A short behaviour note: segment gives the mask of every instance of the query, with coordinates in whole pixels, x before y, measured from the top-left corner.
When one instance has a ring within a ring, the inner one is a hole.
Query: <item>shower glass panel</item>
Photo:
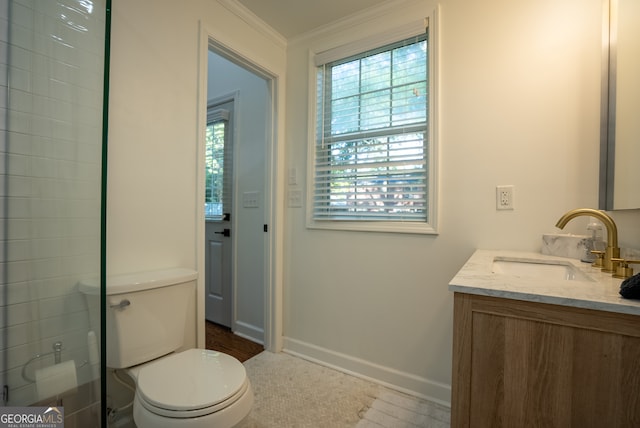
[[[102,214],[103,135],[104,73],[108,0],[0,0],[0,191],[2,195],[0,203],[0,381],[3,407],[30,406],[54,406],[63,411],[67,426],[98,427],[102,425],[101,342],[101,324],[100,305],[91,303],[79,290],[82,281],[100,281],[104,270]]]

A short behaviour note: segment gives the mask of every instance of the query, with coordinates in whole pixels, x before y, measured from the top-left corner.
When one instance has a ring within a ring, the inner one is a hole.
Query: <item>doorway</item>
[[[212,100],[208,103],[205,148],[205,296],[205,316],[207,320],[231,329],[233,300],[232,289],[232,263],[233,247],[231,219],[234,215],[233,198],[233,181],[234,105],[235,97],[218,101]]]
[[[220,137],[223,127],[227,136],[222,177],[225,184],[219,189],[223,195],[217,199],[207,199],[214,190],[207,179],[212,175],[205,171],[205,261],[204,278],[206,319],[228,327],[236,334],[261,344],[265,343],[265,308],[268,273],[268,244],[267,199],[269,178],[267,165],[272,123],[272,106],[271,81],[247,68],[225,50],[210,42],[208,53],[207,80],[207,128],[216,126]],[[207,158],[205,147],[205,163]]]

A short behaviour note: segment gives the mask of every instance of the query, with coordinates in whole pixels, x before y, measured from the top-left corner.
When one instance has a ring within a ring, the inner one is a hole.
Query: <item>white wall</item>
[[[198,217],[203,205],[197,202],[197,142],[199,135],[198,123],[199,105],[204,106],[206,102],[199,92],[199,79],[206,92],[206,76],[200,76],[201,60],[206,62],[206,46],[201,46],[200,26],[208,31],[223,45],[259,64],[274,75],[284,78],[285,58],[284,45],[259,27],[242,20],[221,2],[209,0],[191,0],[184,2],[169,0],[114,0],[113,5],[109,131],[107,267],[110,275],[178,266],[203,270],[204,221]],[[202,284],[198,284],[198,310],[202,315],[194,322],[202,327],[204,321]],[[203,346],[204,336],[201,327],[198,332],[198,343]],[[282,106],[285,98],[283,92],[279,98]],[[274,272],[275,277],[281,276],[281,272]]]
[[[208,66],[208,100],[213,100],[237,92],[237,99],[234,108],[234,191],[234,202],[233,223],[236,227],[232,232],[236,246],[234,253],[235,314],[234,319],[234,331],[259,342],[264,340],[265,271],[264,267],[265,237],[263,226],[265,222],[266,158],[271,99],[267,82],[262,78],[210,51]],[[258,207],[243,208],[242,200],[244,192],[258,192]]]
[[[446,289],[449,281],[477,247],[538,251],[543,233],[556,230],[554,224],[563,213],[574,207],[597,207],[600,90],[601,0],[486,1],[440,0],[439,235],[428,236],[306,230],[303,209],[288,209],[287,216],[285,307],[285,348],[440,400],[448,402],[451,382],[452,294]],[[371,16],[291,41],[288,50],[287,125],[289,166],[305,171],[307,154],[308,52],[317,52],[413,21],[434,7],[434,1],[409,1],[377,18]],[[515,211],[495,211],[495,185],[515,184]],[[638,221],[639,211],[614,216],[627,224]],[[632,240],[626,240],[622,223],[621,244],[640,244],[636,225]],[[574,219],[578,232],[587,224]]]

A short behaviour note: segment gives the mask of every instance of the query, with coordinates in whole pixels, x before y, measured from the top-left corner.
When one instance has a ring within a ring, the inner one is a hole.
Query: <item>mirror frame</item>
[[[628,113],[635,110],[639,102],[634,91],[633,98],[629,98],[626,92],[618,94],[617,90],[623,76],[618,74],[621,70],[619,60],[623,59],[626,63],[630,59],[628,48],[629,35],[627,31],[628,20],[636,14],[638,10],[637,0],[627,0],[631,2],[622,4],[622,0],[602,0],[602,43],[600,139],[599,190],[599,208],[606,211],[640,209],[640,204],[637,193],[629,194],[625,193],[637,188],[632,181],[637,181],[637,175],[616,183],[616,175],[621,179],[622,175],[627,175],[630,167],[628,163],[621,165],[622,159],[616,159],[616,155],[628,157],[629,150],[633,147],[633,153],[637,153],[635,141],[633,146],[627,146],[629,118]],[[631,11],[626,7],[634,6],[633,15],[620,16],[621,6],[625,15]],[[624,30],[624,46],[620,45],[621,29]],[[623,194],[615,195],[616,186],[619,193],[624,183]],[[629,71],[625,68],[624,79],[629,79]],[[620,58],[620,52],[625,48],[625,58]],[[626,112],[623,123],[620,113]],[[617,137],[624,136],[624,141],[617,141]],[[626,125],[624,130],[618,129],[621,124]],[[631,99],[632,110],[627,109]],[[638,65],[633,64],[633,70],[637,70]],[[625,22],[625,28],[621,28],[621,22]],[[620,101],[624,102],[625,106],[618,105]],[[617,175],[616,168],[621,168]],[[633,132],[638,132],[636,127]]]
[[[617,26],[617,0],[603,0],[602,41],[602,56],[601,107],[600,145],[599,184],[599,209],[609,211],[614,209],[615,148],[616,92]]]

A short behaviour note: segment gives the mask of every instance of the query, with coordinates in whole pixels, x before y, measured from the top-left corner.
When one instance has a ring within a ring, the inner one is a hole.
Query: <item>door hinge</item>
[[[268,232],[268,225],[266,224],[263,225],[263,230],[264,232]]]

